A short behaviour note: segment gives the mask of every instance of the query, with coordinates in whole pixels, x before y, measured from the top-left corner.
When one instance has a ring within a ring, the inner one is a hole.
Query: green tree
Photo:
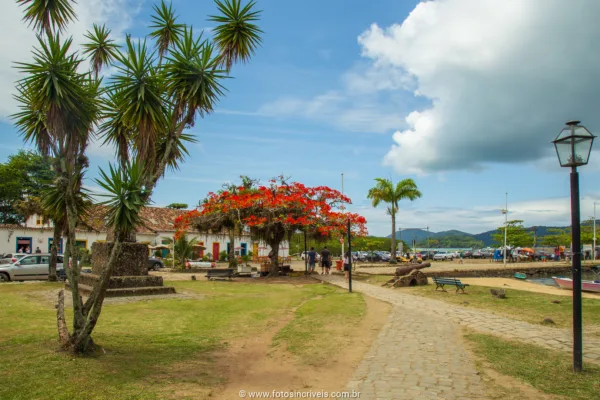
[[[260,44],[260,30],[254,23],[260,15],[252,1],[243,6],[240,0],[215,0],[219,14],[208,19],[216,24],[211,41],[194,36],[192,28],[177,23],[173,9],[163,1],[155,10],[149,38],[155,40],[155,46],[149,45],[146,39],[135,41],[127,34],[124,49],[116,47],[106,27],[94,27],[94,31],[88,34],[84,53],[91,61],[91,71],[82,71],[83,58],[71,50],[72,39],[60,39],[59,34],[76,17],[70,1],[19,0],[25,11],[25,21],[30,23],[39,34],[38,46],[34,51],[33,63],[18,63],[18,69],[26,76],[17,83],[20,111],[14,117],[25,141],[34,143],[42,155],[50,155],[54,160],[54,187],[62,193],[67,241],[64,259],[71,260],[71,266],[66,268],[73,300],[73,330],[69,333],[63,318],[59,320],[59,334],[63,345],[76,353],[84,353],[94,350],[91,334],[99,317],[108,283],[124,241],[135,241],[135,229],[139,224],[139,210],[148,202],[157,183],[168,169],[176,169],[188,153],[185,145],[195,139],[185,130],[195,125],[197,116],[203,117],[213,111],[214,105],[224,93],[223,83],[235,62],[247,62]],[[98,125],[101,139],[116,146],[119,167],[110,166],[109,172],[102,171],[99,182],[109,193],[107,221],[113,246],[105,269],[87,301],[83,303],[79,290],[80,267],[75,242],[75,229],[82,214],[77,202],[83,189],[82,180],[89,163],[85,153],[94,128]],[[116,70],[104,88],[98,77],[101,67],[112,66]],[[143,166],[130,161],[129,157],[144,161]]]
[[[168,205],[167,208],[176,209],[186,209],[188,208],[188,204],[186,203],[172,203]]]
[[[391,263],[396,263],[396,215],[398,211],[399,201],[406,199],[412,201],[422,196],[421,192],[419,191],[415,182],[411,179],[405,179],[399,182],[395,187],[389,179],[376,178],[377,185],[369,190],[367,197],[372,200],[373,207],[377,207],[381,202],[390,204],[386,212],[391,216],[392,224],[391,251],[392,254]]]
[[[34,214],[43,214],[40,200],[45,190],[51,185],[54,174],[51,168],[50,159],[34,152],[21,150],[16,154],[10,155],[6,163],[0,164],[0,223],[5,224],[23,223],[25,219]]]
[[[533,232],[528,231],[524,228],[522,220],[513,220],[507,222],[508,229],[507,230],[507,245],[517,247],[525,247],[533,245]],[[503,245],[504,243],[504,233],[505,227],[503,226],[498,228],[498,231],[492,235],[492,239],[498,244]]]

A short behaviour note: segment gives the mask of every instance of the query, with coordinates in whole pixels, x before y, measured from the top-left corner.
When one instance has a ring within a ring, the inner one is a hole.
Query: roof
[[[140,213],[141,223],[136,232],[142,234],[151,234],[157,232],[175,232],[173,224],[175,219],[179,216],[189,211],[168,208],[152,207],[144,207]],[[92,230],[103,232],[107,231],[105,220],[107,210],[107,206],[98,205],[94,205],[90,210],[88,215],[85,221]],[[81,230],[87,230],[85,228]]]
[[[175,232],[173,224],[176,218],[189,211],[175,209],[155,207],[144,207],[140,214],[142,223],[138,228],[136,233],[143,234],[154,234],[157,232]],[[100,205],[95,205],[91,207],[88,215],[85,219],[86,226],[82,224],[76,230],[80,232],[87,232],[92,231],[103,232],[107,232],[105,220],[107,207]],[[28,227],[24,225],[8,224],[0,224],[0,229],[41,231],[42,230],[52,230],[53,228],[48,226],[42,227]]]

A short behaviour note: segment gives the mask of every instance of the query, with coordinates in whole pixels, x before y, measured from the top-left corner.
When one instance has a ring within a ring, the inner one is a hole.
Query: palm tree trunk
[[[396,218],[394,205],[392,203],[391,211],[392,227],[391,248],[391,256],[390,263],[392,264],[397,264],[396,257]]]
[[[60,240],[62,233],[61,225],[58,221],[54,221],[54,225],[53,240],[51,249],[51,253],[49,266],[49,270],[48,281],[57,281],[56,270],[57,258],[58,251],[60,244]],[[63,266],[64,269],[64,263]]]

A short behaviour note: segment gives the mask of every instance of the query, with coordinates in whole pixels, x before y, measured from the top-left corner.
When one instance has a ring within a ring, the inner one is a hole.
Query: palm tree
[[[398,210],[399,201],[405,199],[412,201],[422,196],[421,192],[419,191],[415,182],[411,179],[405,179],[397,183],[395,187],[390,179],[375,178],[376,185],[369,190],[367,197],[372,200],[373,207],[377,207],[382,202],[390,204],[386,212],[391,216],[392,222],[391,250],[392,256],[390,262],[396,264],[396,214]]]
[[[176,239],[173,249],[175,255],[179,260],[181,265],[185,268],[186,261],[189,259],[193,259],[196,254],[197,256],[197,247],[199,243],[197,238],[187,239],[189,238],[185,234],[180,237]],[[163,237],[163,239],[168,245],[173,245],[173,239],[168,237]]]
[[[186,144],[196,140],[185,130],[194,126],[197,116],[203,117],[212,112],[216,103],[225,92],[224,83],[234,62],[247,62],[261,42],[261,31],[254,23],[260,14],[252,1],[243,7],[240,0],[215,0],[220,15],[211,17],[210,21],[218,23],[211,41],[194,36],[192,28],[177,23],[172,7],[163,1],[155,10],[150,40],[134,41],[127,35],[124,48],[117,47],[105,26],[97,26],[86,35],[90,43],[84,44],[84,54],[90,59],[91,71],[81,72],[82,60],[77,53],[71,51],[72,39],[61,40],[59,33],[76,17],[69,0],[17,0],[25,9],[25,19],[39,32],[39,43],[31,63],[18,63],[18,69],[27,76],[17,83],[20,112],[15,115],[16,124],[26,141],[34,143],[42,155],[50,155],[55,161],[55,187],[62,195],[61,203],[56,199],[55,208],[62,209],[67,243],[64,258],[73,262],[66,269],[73,299],[73,331],[69,334],[63,319],[59,319],[60,335],[65,345],[77,353],[89,352],[94,346],[90,336],[100,314],[104,296],[122,241],[135,241],[135,229],[140,222],[135,211],[148,202],[157,183],[168,169],[176,170],[187,154]],[[103,141],[116,144],[118,166],[111,165],[108,172],[102,172],[101,185],[113,195],[109,203],[108,224],[114,244],[108,266],[84,305],[79,290],[80,267],[75,246],[75,228],[83,211],[78,199],[82,192],[82,180],[89,163],[85,153],[96,126]],[[113,66],[117,71],[103,88],[99,77],[102,67]],[[145,160],[143,164],[131,163],[131,159]]]

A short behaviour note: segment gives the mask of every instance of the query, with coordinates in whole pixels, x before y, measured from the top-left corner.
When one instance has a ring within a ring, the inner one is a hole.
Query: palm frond
[[[104,25],[100,26],[95,24],[93,26],[93,32],[88,31],[85,36],[90,42],[83,44],[84,49],[83,54],[87,54],[92,66],[92,70],[97,78],[103,66],[110,65],[116,57],[118,47],[113,40],[109,38],[110,30]]]
[[[176,23],[176,17],[172,8],[172,2],[167,6],[164,0],[162,0],[160,6],[154,5],[153,7],[155,15],[152,16],[153,25],[149,27],[156,29],[151,32],[149,36],[155,39],[157,43],[159,57],[161,60],[172,44],[178,40],[178,38],[183,32],[185,25]]]
[[[127,47],[124,53],[119,55],[118,73],[112,77],[113,89],[119,93],[115,100],[119,100],[116,106],[120,113],[120,120],[123,125],[132,128],[134,149],[139,157],[145,161],[147,165],[152,165],[155,161],[155,152],[158,132],[166,125],[165,117],[166,109],[163,99],[164,89],[164,80],[158,69],[154,64],[154,54],[149,52],[145,41],[140,41],[136,46],[132,43],[131,38],[127,36],[126,43]]]
[[[101,179],[95,179],[97,183],[109,193],[102,195],[108,199],[100,204],[107,205],[107,226],[115,230],[122,240],[130,235],[141,222],[140,211],[147,203],[143,183],[143,178],[142,169],[137,161],[127,163],[126,168],[118,168],[110,164],[108,174],[101,168],[100,173]]]
[[[202,42],[201,37],[194,39],[192,29],[185,29],[182,38],[171,52],[164,67],[166,81],[168,82],[167,93],[174,103],[176,120],[183,120],[187,126],[193,126],[195,113],[198,112],[201,116],[212,111],[215,104],[224,93],[224,89],[219,80],[226,78],[225,71],[217,68],[219,64],[218,60],[213,56],[213,46],[206,41]]]
[[[221,64],[225,66],[226,70],[230,71],[233,64],[239,61],[244,63],[248,61],[262,42],[260,35],[264,32],[253,22],[258,21],[261,11],[254,10],[256,4],[255,1],[250,1],[243,8],[241,5],[241,0],[214,0],[221,15],[210,16],[209,21],[219,24],[213,29],[214,35],[213,39],[220,53],[220,58]]]
[[[77,19],[71,3],[75,2],[71,0],[17,0],[17,3],[22,6],[26,6],[23,20],[29,23],[29,25],[33,24],[35,31],[44,32],[49,36],[54,32],[61,32],[69,22]]]

